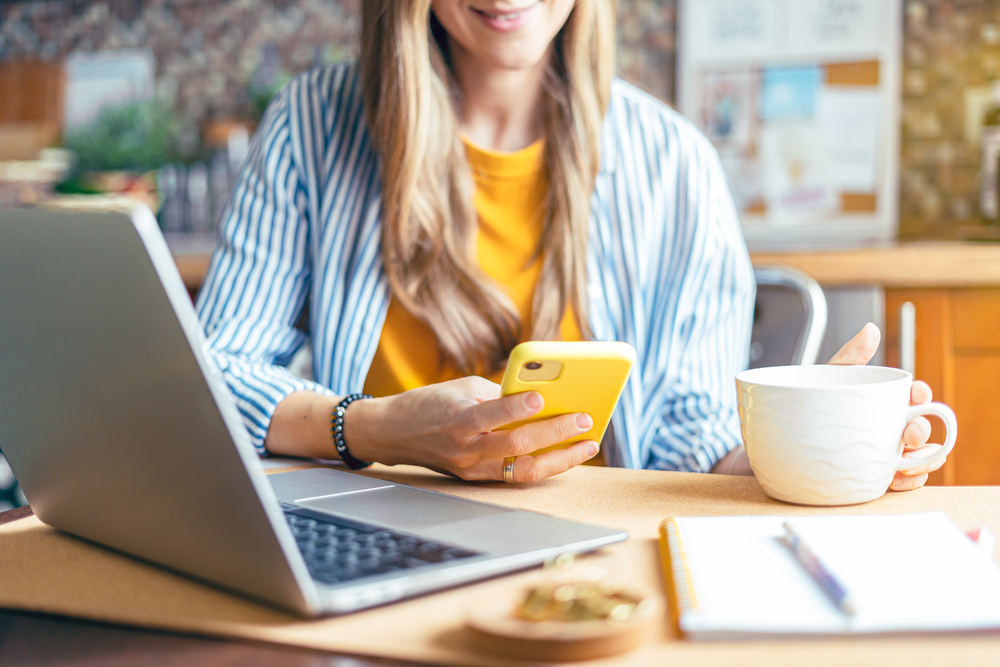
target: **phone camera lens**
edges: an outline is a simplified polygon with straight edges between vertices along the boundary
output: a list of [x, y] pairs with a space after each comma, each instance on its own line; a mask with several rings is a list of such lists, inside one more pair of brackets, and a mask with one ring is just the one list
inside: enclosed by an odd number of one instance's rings
[[539, 362], [529, 362], [524, 365], [527, 370], [539, 370], [543, 365]]

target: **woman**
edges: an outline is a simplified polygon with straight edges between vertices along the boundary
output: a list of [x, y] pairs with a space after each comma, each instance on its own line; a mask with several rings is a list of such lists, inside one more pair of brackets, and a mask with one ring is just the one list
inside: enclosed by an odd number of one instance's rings
[[[471, 480], [533, 481], [557, 474], [598, 455], [598, 442], [583, 442], [533, 458], [525, 454], [590, 429], [589, 415], [569, 414], [509, 431], [494, 429], [537, 413], [543, 402], [535, 392], [500, 399], [497, 382], [509, 350], [526, 339], [625, 340], [637, 348], [638, 362], [614, 417], [615, 444], [602, 454], [611, 465], [697, 471], [750, 472], [741, 450], [732, 376], [746, 364], [754, 291], [751, 268], [717, 155], [697, 130], [665, 105], [613, 78], [614, 0], [374, 0], [362, 4], [362, 64], [315, 70], [297, 78], [270, 104], [221, 227], [221, 238], [198, 303], [214, 354], [261, 453], [344, 459], [349, 465], [413, 463]], [[306, 337], [295, 325], [308, 298], [316, 383], [294, 378], [284, 367]], [[862, 332], [841, 355], [873, 354], [878, 330]], [[923, 420], [907, 427], [907, 444], [923, 448], [929, 429]], [[897, 476], [895, 489], [921, 485], [927, 475]], [[363, 390], [377, 398], [350, 401]]]

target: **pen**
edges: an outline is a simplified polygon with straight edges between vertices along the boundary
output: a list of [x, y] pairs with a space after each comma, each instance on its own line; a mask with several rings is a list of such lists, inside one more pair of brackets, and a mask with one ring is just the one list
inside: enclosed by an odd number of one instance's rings
[[824, 566], [822, 562], [795, 531], [785, 522], [784, 527], [787, 533], [780, 539], [789, 549], [803, 568], [820, 586], [824, 591], [845, 614], [853, 616], [857, 611], [854, 601], [846, 587]]

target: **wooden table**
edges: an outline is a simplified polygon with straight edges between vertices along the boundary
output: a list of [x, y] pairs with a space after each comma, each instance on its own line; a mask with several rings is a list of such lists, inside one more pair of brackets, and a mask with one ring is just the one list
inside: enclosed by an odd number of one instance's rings
[[[223, 636], [240, 641], [281, 643], [309, 649], [435, 664], [504, 666], [510, 662], [478, 652], [462, 629], [462, 611], [468, 600], [527, 584], [538, 576], [536, 572], [520, 573], [339, 618], [305, 622], [59, 535], [29, 518], [0, 527], [0, 573], [13, 571], [16, 576], [0, 578], [0, 606], [59, 613], [61, 606], [51, 592], [64, 587], [77, 590], [76, 613], [180, 633]], [[766, 498], [753, 478], [585, 467], [532, 485], [467, 484], [417, 468], [376, 466], [363, 474], [404, 482], [456, 495], [628, 530], [632, 539], [585, 558], [585, 562], [605, 567], [617, 579], [660, 598], [662, 589], [656, 534], [659, 521], [666, 516], [728, 515], [891, 514], [942, 509], [964, 530], [985, 524], [1000, 535], [1000, 487], [934, 487], [901, 494], [893, 493], [865, 505], [828, 509], [795, 507]], [[587, 665], [768, 665], [835, 665], [1000, 664], [1000, 634], [784, 641], [692, 642], [675, 638], [665, 621], [651, 642], [615, 660], [593, 661]], [[43, 557], [55, 563], [53, 552], [43, 554], [39, 544], [58, 541], [66, 560], [40, 573], [34, 563]], [[99, 581], [80, 581], [80, 572], [99, 572], [128, 584], [110, 587]], [[36, 630], [35, 646], [42, 652], [50, 650], [45, 633]], [[163, 641], [149, 639], [149, 653], [160, 653]], [[132, 642], [137, 656], [142, 656], [145, 639]], [[733, 554], [732, 567], [741, 567], [739, 554]], [[0, 648], [0, 664], [14, 664], [4, 659]]]

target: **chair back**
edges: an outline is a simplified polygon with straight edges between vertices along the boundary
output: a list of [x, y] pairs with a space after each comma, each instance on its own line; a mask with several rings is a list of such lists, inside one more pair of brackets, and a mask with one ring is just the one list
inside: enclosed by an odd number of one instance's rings
[[825, 334], [827, 321], [827, 304], [822, 289], [816, 281], [800, 271], [785, 267], [756, 267], [754, 271], [757, 287], [749, 368], [783, 365], [810, 365], [815, 363]]

